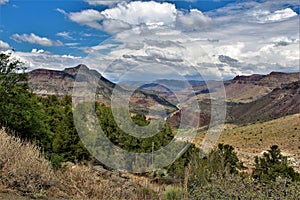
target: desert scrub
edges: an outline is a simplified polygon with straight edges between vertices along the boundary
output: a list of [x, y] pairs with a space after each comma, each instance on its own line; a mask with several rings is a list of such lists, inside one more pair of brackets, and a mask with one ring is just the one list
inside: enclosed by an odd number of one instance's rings
[[179, 200], [184, 199], [183, 197], [183, 193], [181, 188], [177, 187], [169, 187], [171, 188], [167, 188], [164, 194], [163, 199], [164, 200]]
[[20, 191], [24, 193], [35, 194], [42, 194], [46, 190], [52, 186], [54, 182], [54, 174], [51, 168], [50, 162], [44, 158], [39, 148], [35, 145], [31, 143], [27, 142], [23, 142], [18, 138], [13, 136], [7, 135], [4, 129], [0, 129], [0, 180], [3, 185], [8, 188]]
[[51, 196], [60, 196], [64, 198], [78, 199], [82, 200], [83, 199], [109, 199], [114, 200], [125, 199], [129, 200], [144, 199], [159, 199], [157, 192], [153, 191], [153, 189], [146, 187], [141, 183], [137, 183], [137, 182], [130, 179], [121, 177], [117, 172], [110, 171], [102, 169], [103, 170], [96, 170], [91, 166], [87, 166], [79, 164], [74, 164], [69, 162], [63, 164], [63, 167], [55, 172], [56, 176], [57, 182], [56, 186], [51, 188]]
[[[59, 197], [65, 199], [138, 199], [138, 196], [141, 195], [141, 189], [143, 186], [121, 177], [115, 172], [111, 172], [106, 170], [102, 171], [96, 170], [89, 166], [79, 164], [65, 163], [63, 167], [57, 170], [53, 169], [50, 161], [46, 160], [41, 152], [39, 147], [32, 143], [23, 141], [17, 137], [7, 135], [4, 129], [0, 129], [0, 188], [14, 190], [31, 196], [32, 197]], [[155, 192], [149, 189], [148, 192], [155, 196]]]

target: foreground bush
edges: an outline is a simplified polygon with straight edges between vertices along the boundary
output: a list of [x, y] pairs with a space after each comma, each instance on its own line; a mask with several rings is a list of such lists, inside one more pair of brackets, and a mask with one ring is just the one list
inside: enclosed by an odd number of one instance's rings
[[65, 199], [149, 199], [150, 195], [152, 199], [159, 199], [158, 194], [151, 189], [125, 178], [120, 177], [118, 173], [105, 170], [96, 170], [91, 167], [77, 164], [67, 163], [63, 167], [58, 170], [53, 170], [50, 162], [45, 159], [37, 146], [28, 142], [22, 142], [19, 138], [7, 135], [3, 129], [0, 129], [0, 188], [4, 187], [8, 189], [27, 194], [33, 197], [59, 197]]
[[40, 193], [46, 190], [52, 186], [54, 182], [53, 173], [50, 162], [48, 161], [41, 155], [40, 150], [37, 146], [30, 143], [22, 143], [19, 138], [7, 135], [2, 128], [0, 131], [0, 180], [6, 187], [20, 191], [26, 193]]
[[284, 179], [278, 178], [276, 181], [269, 184], [260, 184], [262, 183], [252, 181], [251, 179], [232, 174], [228, 174], [224, 177], [216, 176], [212, 176], [207, 184], [201, 186], [199, 185], [194, 185], [190, 188], [189, 193], [189, 199], [197, 199], [201, 200], [212, 199], [233, 199], [254, 200], [252, 199], [260, 200], [271, 199], [290, 200], [294, 200], [299, 199], [300, 193], [300, 187], [299, 183]]
[[287, 165], [286, 157], [282, 156], [278, 147], [276, 146], [272, 146], [268, 153], [264, 154], [262, 159], [255, 158], [256, 166], [253, 176], [241, 171], [242, 164], [238, 160], [233, 148], [227, 145], [219, 145], [217, 149], [215, 149], [203, 159], [193, 160], [189, 169], [190, 172], [187, 177], [188, 181], [188, 187], [189, 199], [243, 199], [247, 200], [256, 199], [260, 200], [269, 199], [283, 199], [290, 200], [299, 199], [300, 193], [300, 186], [295, 177], [299, 175], [292, 168]]

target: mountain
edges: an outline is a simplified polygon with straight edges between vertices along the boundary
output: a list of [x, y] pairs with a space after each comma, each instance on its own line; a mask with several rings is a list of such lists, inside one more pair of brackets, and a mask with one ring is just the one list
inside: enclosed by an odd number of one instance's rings
[[[300, 140], [299, 136], [300, 124], [300, 113], [297, 114], [290, 115], [278, 118], [279, 119], [272, 120], [265, 122], [258, 122], [241, 126], [239, 126], [232, 124], [225, 124], [225, 127], [220, 136], [218, 143], [230, 144], [234, 147], [237, 153], [239, 158], [246, 166], [250, 167], [254, 167], [254, 156], [259, 156], [273, 145], [278, 145], [280, 148], [283, 154], [290, 157], [290, 164], [300, 173]], [[195, 144], [200, 146], [203, 139], [207, 131], [201, 131], [195, 140]]]
[[[35, 94], [45, 97], [47, 96], [54, 95], [61, 97], [72, 94], [75, 79], [77, 82], [77, 86], [76, 90], [84, 90], [88, 83], [89, 77], [95, 77], [99, 80], [98, 82], [96, 96], [97, 101], [110, 105], [111, 97], [114, 89], [117, 85], [108, 80], [95, 70], [90, 69], [84, 65], [79, 65], [72, 68], [67, 68], [61, 71], [57, 70], [39, 69], [34, 70], [29, 73], [29, 84]], [[137, 113], [141, 113], [148, 114], [148, 110], [151, 106], [152, 109], [154, 105], [158, 105], [164, 107], [167, 111], [168, 115], [169, 114], [177, 110], [177, 107], [165, 99], [157, 93], [141, 89], [137, 89], [134, 93], [130, 100], [130, 107], [132, 112]], [[84, 72], [85, 75], [76, 80], [76, 74], [78, 73], [79, 69]], [[126, 93], [127, 92], [126, 88], [122, 88], [122, 91]]]
[[286, 84], [294, 82], [300, 80], [300, 73], [291, 73], [273, 72], [269, 73], [271, 74], [263, 75], [256, 74], [249, 76], [237, 76], [232, 80], [225, 85], [227, 101], [232, 102], [240, 102], [245, 103], [249, 102], [254, 101], [266, 95], [276, 88], [281, 87], [282, 84]]
[[268, 94], [254, 101], [247, 103], [243, 104], [231, 105], [228, 106], [228, 121], [236, 123], [252, 123], [256, 121], [266, 121], [284, 116], [293, 114], [300, 113], [300, 80], [298, 81], [287, 84], [282, 84], [281, 86], [274, 89]]
[[[253, 123], [257, 121], [266, 121], [288, 115], [300, 113], [300, 73], [292, 73], [272, 72], [272, 73], [265, 75], [238, 76], [233, 79], [224, 82], [224, 88], [226, 93], [227, 113], [226, 121], [238, 124], [242, 124]], [[210, 81], [211, 90], [209, 92], [206, 85], [196, 87], [200, 90], [195, 92], [196, 96], [190, 96], [185, 103], [187, 104], [193, 100], [197, 100], [201, 111], [199, 125], [202, 126], [208, 125], [210, 121], [210, 100], [210, 93], [221, 93], [220, 86], [221, 82], [214, 81]], [[167, 121], [172, 127], [178, 127], [181, 119], [180, 111], [178, 111], [170, 116]]]
[[[99, 94], [97, 95], [102, 95], [105, 103], [109, 100], [111, 94], [115, 84], [111, 82], [105, 78], [99, 73], [95, 70], [91, 70], [84, 65], [79, 65], [73, 68], [67, 68], [62, 71], [55, 70], [41, 69], [37, 69], [29, 72], [29, 84], [32, 89], [34, 93], [40, 96], [44, 96], [57, 95], [58, 97], [62, 97], [69, 94], [70, 95], [72, 94], [73, 86], [74, 82], [76, 78], [76, 75], [79, 69], [85, 72], [89, 76], [95, 77], [99, 79], [98, 88], [99, 86]], [[85, 86], [88, 76], [86, 80], [78, 81], [82, 87]]]

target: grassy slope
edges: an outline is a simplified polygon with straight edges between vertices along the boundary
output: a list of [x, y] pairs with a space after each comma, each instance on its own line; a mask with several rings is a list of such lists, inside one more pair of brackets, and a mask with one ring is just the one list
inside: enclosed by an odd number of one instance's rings
[[[239, 127], [235, 125], [231, 124], [226, 124], [225, 129], [221, 134], [218, 142], [232, 145], [238, 153], [240, 159], [244, 162], [246, 166], [250, 166], [253, 164], [254, 156], [259, 155], [264, 151], [268, 150], [271, 146], [275, 144], [279, 146], [283, 154], [288, 156], [292, 158], [291, 163], [299, 172], [300, 170], [300, 114], [296, 114], [294, 115], [286, 116], [281, 118], [262, 123], [258, 123]], [[199, 144], [205, 134], [202, 131], [196, 140], [196, 144]]]

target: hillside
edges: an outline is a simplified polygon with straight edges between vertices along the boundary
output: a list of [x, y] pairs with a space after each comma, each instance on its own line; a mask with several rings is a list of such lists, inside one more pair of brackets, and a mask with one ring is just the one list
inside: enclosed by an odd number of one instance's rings
[[273, 72], [269, 73], [271, 74], [264, 75], [260, 75], [256, 74], [249, 76], [238, 76], [233, 79], [229, 84], [225, 86], [227, 101], [232, 102], [242, 102], [244, 103], [253, 101], [258, 99], [261, 97], [266, 95], [272, 91], [272, 90], [281, 86], [281, 84], [286, 84], [294, 82], [300, 80], [300, 73], [291, 73]]
[[[185, 97], [187, 101], [195, 95], [199, 101], [210, 98], [208, 93], [220, 92], [220, 85], [223, 84], [226, 92], [226, 97], [227, 102], [244, 103], [248, 103], [256, 100], [266, 95], [271, 92], [276, 88], [281, 87], [282, 84], [288, 84], [300, 80], [300, 72], [290, 73], [276, 72], [272, 72], [266, 75], [256, 74], [246, 76], [237, 76], [231, 80], [227, 80], [222, 82], [210, 80], [205, 81], [197, 80], [190, 80], [186, 81], [178, 80], [158, 80], [151, 84], [147, 84], [145, 88], [164, 92], [166, 97], [171, 96], [173, 95], [166, 90], [169, 89], [176, 92], [177, 95]], [[209, 82], [210, 87], [211, 87], [209, 92], [206, 84]], [[172, 87], [170, 88], [161, 87], [165, 85]], [[190, 90], [187, 89], [190, 87]]]
[[[297, 78], [300, 74], [300, 73], [289, 73], [291, 74], [274, 72], [268, 75], [257, 75], [237, 77], [230, 81], [225, 81], [225, 87], [227, 107], [227, 112], [226, 121], [231, 123], [240, 124], [254, 123], [258, 121], [266, 121], [293, 114], [300, 113], [300, 82]], [[210, 118], [210, 94], [206, 90], [202, 88], [202, 92], [199, 92], [199, 94], [188, 99], [187, 103], [196, 99], [199, 103], [199, 106], [201, 110], [200, 117], [201, 115], [200, 126], [208, 125]], [[167, 120], [172, 127], [178, 127], [180, 120], [180, 111], [178, 111]], [[214, 82], [214, 87], [212, 92], [220, 92], [218, 89], [220, 83]], [[250, 97], [245, 102], [241, 96], [245, 97], [246, 93]]]
[[[29, 84], [35, 94], [45, 97], [47, 96], [54, 95], [61, 97], [72, 94], [74, 82], [76, 78], [76, 75], [79, 69], [85, 72], [85, 77], [81, 77], [82, 80], [77, 80], [77, 91], [84, 91], [90, 77], [95, 77], [99, 80], [98, 82], [96, 100], [109, 106], [110, 102], [112, 93], [116, 85], [104, 77], [98, 72], [90, 69], [84, 65], [79, 65], [73, 68], [67, 68], [62, 71], [55, 70], [39, 69], [34, 70], [29, 73]], [[165, 99], [161, 95], [156, 92], [145, 90], [139, 89], [134, 92], [134, 94], [130, 100], [130, 107], [132, 112], [137, 113], [142, 113], [147, 114], [149, 108], [155, 105], [159, 105], [163, 107], [167, 110], [167, 113], [171, 113], [177, 110], [177, 107]], [[126, 93], [125, 87], [123, 92]]]
[[[261, 155], [262, 152], [267, 150], [271, 146], [275, 144], [279, 146], [283, 154], [290, 157], [291, 165], [300, 172], [300, 114], [296, 114], [294, 115], [290, 115], [266, 122], [253, 124], [239, 127], [233, 124], [226, 124], [225, 129], [221, 134], [218, 142], [220, 143], [229, 144], [233, 146], [237, 152], [240, 159], [248, 166], [253, 166], [253, 157], [257, 155]], [[204, 136], [205, 132], [201, 132], [195, 141], [196, 144], [199, 145]]]
[[[39, 69], [34, 70], [29, 73], [29, 84], [33, 91], [35, 93], [40, 96], [44, 96], [57, 95], [58, 97], [62, 97], [69, 94], [72, 94], [73, 86], [74, 82], [76, 78], [76, 75], [79, 69], [85, 72], [87, 76], [91, 77], [95, 77], [99, 79], [98, 85], [99, 89], [99, 93], [97, 95], [102, 97], [105, 104], [109, 99], [115, 84], [111, 82], [105, 78], [99, 73], [95, 70], [91, 70], [84, 65], [79, 65], [73, 68], [67, 68], [62, 71], [55, 70]], [[80, 86], [83, 87], [87, 84], [88, 77], [86, 77], [86, 80], [80, 80]], [[81, 88], [76, 88], [79, 89]]]
[[284, 84], [280, 87], [276, 88], [268, 94], [256, 100], [249, 103], [243, 104], [230, 104], [228, 107], [228, 114], [227, 121], [241, 124], [246, 123], [252, 123], [256, 121], [266, 121], [284, 116], [293, 114], [300, 113], [300, 81], [299, 81], [287, 84]]

